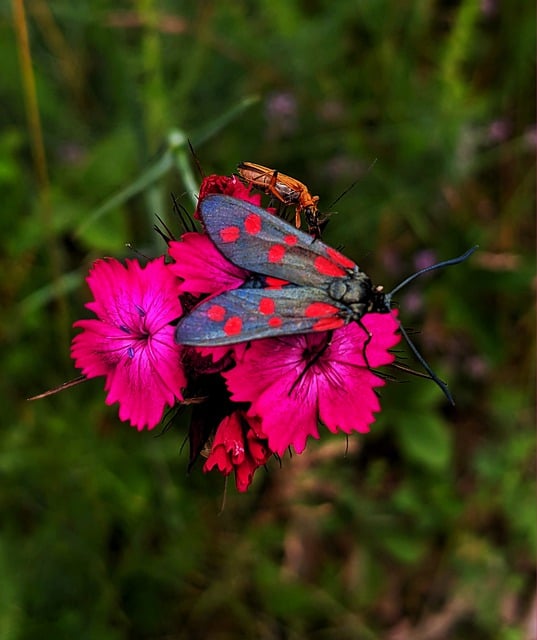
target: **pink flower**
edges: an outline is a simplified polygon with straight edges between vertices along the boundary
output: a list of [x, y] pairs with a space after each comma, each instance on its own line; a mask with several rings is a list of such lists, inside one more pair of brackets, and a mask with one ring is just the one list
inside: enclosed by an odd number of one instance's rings
[[236, 266], [225, 258], [205, 234], [190, 232], [182, 235], [181, 241], [170, 241], [169, 246], [169, 254], [175, 261], [167, 266], [174, 275], [182, 279], [178, 289], [181, 292], [187, 292], [197, 296], [204, 294], [216, 295], [225, 291], [240, 287], [248, 277], [249, 272]]
[[[249, 272], [235, 265], [226, 259], [218, 250], [209, 238], [203, 233], [190, 232], [182, 235], [181, 241], [170, 241], [169, 246], [169, 254], [175, 262], [168, 266], [175, 275], [183, 280], [179, 291], [197, 296], [205, 294], [216, 295], [225, 291], [240, 287], [248, 277]], [[226, 176], [212, 175], [205, 178], [201, 183], [198, 199], [200, 203], [207, 194], [225, 194], [259, 205], [261, 200], [261, 194], [250, 194], [251, 186], [246, 186], [235, 176]], [[197, 209], [193, 217], [200, 219]]]
[[[254, 341], [234, 368], [224, 374], [233, 401], [252, 403], [246, 415], [259, 417], [262, 434], [268, 438], [268, 447], [280, 457], [291, 444], [299, 454], [304, 450], [308, 436], [319, 438], [318, 425], [319, 418], [331, 432], [367, 432], [376, 412], [380, 410], [379, 400], [373, 388], [384, 385], [384, 380], [373, 373], [364, 360], [363, 350], [367, 337], [362, 327], [354, 322], [336, 331], [293, 336], [285, 336]], [[373, 337], [365, 347], [369, 367], [376, 367], [391, 363], [396, 358], [388, 351], [399, 342], [397, 312], [387, 314], [369, 313], [361, 319]]]
[[[175, 261], [168, 266], [174, 274], [182, 280], [178, 291], [196, 296], [208, 295], [212, 296], [241, 287], [250, 276], [250, 272], [237, 266], [225, 258], [212, 241], [205, 233], [187, 232], [182, 235], [180, 241], [170, 241], [168, 249], [170, 257]], [[236, 176], [229, 177], [213, 175], [204, 179], [200, 188], [199, 203], [207, 194], [218, 193], [229, 195], [259, 205], [261, 196], [258, 194], [250, 195], [250, 187], [245, 186]], [[277, 279], [267, 278], [269, 284]], [[194, 217], [200, 218], [196, 211]]]
[[180, 316], [182, 311], [177, 292], [178, 280], [166, 266], [162, 257], [147, 263], [144, 269], [136, 260], [127, 260], [125, 266], [115, 259], [97, 260], [86, 279], [95, 300], [86, 305], [98, 318], [78, 321], [73, 325], [84, 330], [73, 339], [71, 353], [77, 367], [89, 378], [102, 375], [106, 377], [107, 404], [119, 403], [119, 416], [121, 420], [128, 420], [139, 429], [152, 428], [159, 422], [166, 406], [173, 406], [177, 400], [182, 400], [182, 390], [186, 385], [186, 378], [181, 365], [180, 348], [174, 341], [174, 327], [170, 324]]
[[[261, 202], [261, 194], [251, 194], [251, 185], [245, 185], [234, 175], [230, 177], [228, 176], [210, 175], [203, 179], [198, 196], [198, 201], [201, 202], [206, 195], [213, 194], [223, 194], [247, 201], [259, 206]], [[197, 209], [193, 218], [200, 219]]]
[[236, 486], [239, 491], [243, 492], [247, 490], [258, 467], [264, 465], [273, 453], [267, 449], [266, 442], [259, 434], [259, 422], [255, 419], [249, 419], [240, 411], [236, 411], [223, 419], [217, 429], [209, 456], [204, 466], [204, 472], [208, 472], [215, 467], [224, 475], [229, 475], [234, 469]]

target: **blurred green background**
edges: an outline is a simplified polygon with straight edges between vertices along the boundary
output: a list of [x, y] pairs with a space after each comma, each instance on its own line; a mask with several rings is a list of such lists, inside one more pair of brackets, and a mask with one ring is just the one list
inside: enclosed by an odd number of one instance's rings
[[[284, 0], [218, 2], [13, 1], [0, 7], [1, 357], [2, 424], [0, 454], [0, 639], [159, 639], [206, 638], [442, 640], [446, 638], [517, 640], [534, 638], [536, 545], [534, 396], [535, 180], [535, 19], [533, 3], [492, 0], [343, 2]], [[457, 404], [451, 408], [433, 383], [402, 374], [382, 391], [383, 410], [369, 435], [311, 441], [305, 453], [259, 471], [248, 494], [240, 495], [217, 474], [203, 475], [200, 464], [187, 476], [186, 416], [169, 431], [138, 432], [118, 420], [115, 407], [105, 407], [102, 379], [33, 403], [24, 399], [76, 376], [68, 356], [73, 321], [87, 315], [84, 278], [93, 259], [104, 256], [160, 255], [166, 248], [153, 229], [157, 213], [178, 233], [169, 192], [191, 210], [199, 175], [184, 140], [191, 139], [204, 172], [230, 174], [244, 159], [267, 165], [303, 180], [320, 199], [320, 211], [333, 211], [325, 236], [389, 289], [429, 259], [449, 259], [478, 242], [481, 248], [467, 263], [421, 279], [398, 296], [402, 319], [431, 365], [449, 383]], [[331, 208], [331, 203], [357, 179], [358, 184]]]

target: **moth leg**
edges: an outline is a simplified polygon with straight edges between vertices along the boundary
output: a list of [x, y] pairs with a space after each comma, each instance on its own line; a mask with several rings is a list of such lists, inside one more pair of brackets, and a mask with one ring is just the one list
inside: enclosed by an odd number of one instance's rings
[[356, 320], [357, 323], [362, 329], [366, 334], [368, 336], [362, 347], [362, 352], [367, 369], [372, 369], [368, 361], [366, 351], [367, 347], [371, 341], [372, 337], [372, 333], [370, 333], [366, 326], [365, 327], [361, 319]]

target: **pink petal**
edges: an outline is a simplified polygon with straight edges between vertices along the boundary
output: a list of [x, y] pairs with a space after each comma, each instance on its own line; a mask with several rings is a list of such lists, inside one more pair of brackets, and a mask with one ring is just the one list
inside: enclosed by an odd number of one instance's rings
[[183, 280], [179, 287], [179, 291], [186, 292], [196, 295], [209, 294], [214, 295], [232, 289], [240, 287], [248, 277], [248, 272], [236, 266], [225, 258], [206, 235], [198, 233], [184, 233], [180, 241], [172, 241], [169, 245], [169, 253], [175, 262], [168, 265], [172, 273]]
[[319, 391], [319, 411], [321, 420], [329, 430], [333, 432], [342, 431], [348, 434], [354, 431], [363, 433], [369, 431], [369, 426], [374, 420], [374, 412], [380, 411], [380, 403], [372, 388], [384, 385], [383, 380], [366, 369], [357, 369], [350, 367], [341, 367], [340, 373], [345, 376], [345, 385], [340, 387], [333, 385], [321, 385]]
[[400, 342], [402, 336], [398, 333], [399, 327], [398, 314], [398, 310], [393, 310], [389, 313], [374, 313], [366, 314], [362, 319], [362, 321], [372, 335], [372, 339], [367, 346], [367, 359], [371, 367], [376, 367], [389, 364], [395, 360], [395, 355], [389, 351]]
[[247, 490], [258, 467], [264, 464], [272, 454], [257, 434], [258, 424], [256, 420], [247, 421], [242, 411], [236, 411], [223, 419], [217, 429], [210, 454], [204, 466], [204, 473], [216, 467], [226, 476], [234, 469], [236, 486], [239, 491], [243, 492]]
[[186, 386], [186, 378], [181, 364], [180, 347], [174, 341], [174, 328], [170, 323], [182, 314], [177, 290], [178, 280], [168, 269], [162, 257], [149, 262], [143, 269], [136, 260], [128, 260], [125, 266], [113, 259], [99, 260], [93, 266], [87, 280], [95, 300], [86, 305], [97, 314], [99, 319], [80, 320], [73, 325], [83, 330], [73, 340], [71, 353], [76, 365], [87, 377], [106, 376], [107, 404], [119, 403], [119, 415], [122, 420], [128, 420], [140, 429], [146, 426], [151, 429], [159, 422], [166, 407], [182, 399], [182, 388]]
[[[363, 323], [371, 334], [371, 339], [360, 325], [352, 323], [330, 334], [312, 334], [265, 339], [252, 342], [234, 368], [224, 374], [233, 402], [250, 402], [248, 415], [260, 417], [262, 433], [267, 437], [269, 448], [281, 456], [291, 444], [299, 454], [305, 447], [308, 436], [319, 438], [318, 418], [332, 431], [367, 432], [380, 405], [373, 388], [384, 385], [384, 381], [367, 368], [364, 356], [364, 345], [369, 365], [375, 367], [391, 363], [395, 356], [388, 350], [400, 340], [396, 313], [386, 314], [367, 314], [363, 319]], [[311, 355], [319, 351], [320, 355], [317, 359]]]
[[252, 459], [248, 458], [240, 465], [235, 468], [235, 482], [238, 492], [246, 492], [252, 482], [254, 474], [258, 467], [258, 466]]
[[308, 435], [318, 438], [317, 413], [317, 399], [314, 391], [299, 383], [293, 390], [293, 385], [302, 372], [301, 356], [306, 344], [306, 336], [282, 336], [253, 342], [240, 363], [224, 375], [233, 400], [237, 402], [251, 402], [248, 416], [259, 416], [262, 432], [267, 437], [269, 448], [281, 456], [291, 444], [299, 454], [303, 451]]
[[[162, 380], [161, 371], [162, 361], [156, 369], [144, 348], [140, 348], [133, 358], [124, 358], [120, 360], [115, 368], [107, 377], [105, 388], [108, 392], [106, 403], [110, 405], [119, 402], [119, 418], [124, 421], [129, 420], [132, 425], [142, 429], [147, 426], [150, 430], [160, 422], [166, 406], [173, 406], [177, 399], [181, 399], [180, 387], [185, 385], [184, 375], [177, 365], [177, 380], [174, 384], [175, 390], [170, 389]], [[169, 349], [175, 360], [179, 362], [178, 349]]]
[[[225, 194], [243, 200], [247, 201], [259, 206], [261, 201], [261, 195], [256, 193], [250, 193], [251, 189], [251, 185], [246, 185], [242, 182], [234, 175], [230, 177], [228, 176], [210, 175], [203, 179], [199, 192], [198, 199], [200, 203], [206, 195], [213, 194]], [[194, 216], [197, 220], [200, 218], [197, 208]]]
[[136, 260], [127, 260], [125, 265], [114, 259], [97, 260], [92, 266], [87, 281], [95, 300], [85, 305], [104, 322], [118, 327], [125, 326], [131, 328], [139, 323], [141, 311], [145, 314], [145, 322], [150, 322], [154, 327], [162, 326], [180, 317], [182, 311], [178, 296], [179, 281], [168, 269], [164, 262], [164, 256], [147, 263], [144, 269]]

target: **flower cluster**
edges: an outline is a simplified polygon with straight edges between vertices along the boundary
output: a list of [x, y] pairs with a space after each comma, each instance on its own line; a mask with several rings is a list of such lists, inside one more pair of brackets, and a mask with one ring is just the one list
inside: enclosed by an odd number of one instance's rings
[[[385, 381], [372, 370], [395, 360], [390, 350], [399, 340], [397, 312], [366, 313], [359, 324], [352, 322], [334, 330], [256, 339], [226, 346], [196, 347], [177, 344], [174, 325], [201, 301], [245, 285], [253, 274], [226, 259], [204, 231], [184, 233], [179, 240], [169, 240], [167, 254], [141, 265], [136, 259], [123, 264], [113, 259], [97, 260], [86, 278], [94, 300], [86, 305], [97, 317], [76, 322], [74, 326], [82, 330], [73, 340], [71, 353], [76, 365], [86, 378], [105, 376], [106, 404], [119, 403], [119, 418], [140, 429], [156, 427], [168, 409], [187, 403], [193, 405], [189, 436], [191, 466], [200, 454], [205, 455], [204, 472], [217, 468], [224, 476], [234, 472], [237, 490], [246, 491], [256, 470], [274, 455], [281, 457], [289, 447], [301, 454], [309, 437], [320, 438], [319, 424], [336, 433], [367, 432], [380, 406], [376, 391]], [[222, 193], [259, 205], [261, 199], [235, 177], [212, 176], [204, 180], [200, 192], [200, 202], [207, 194]]]

